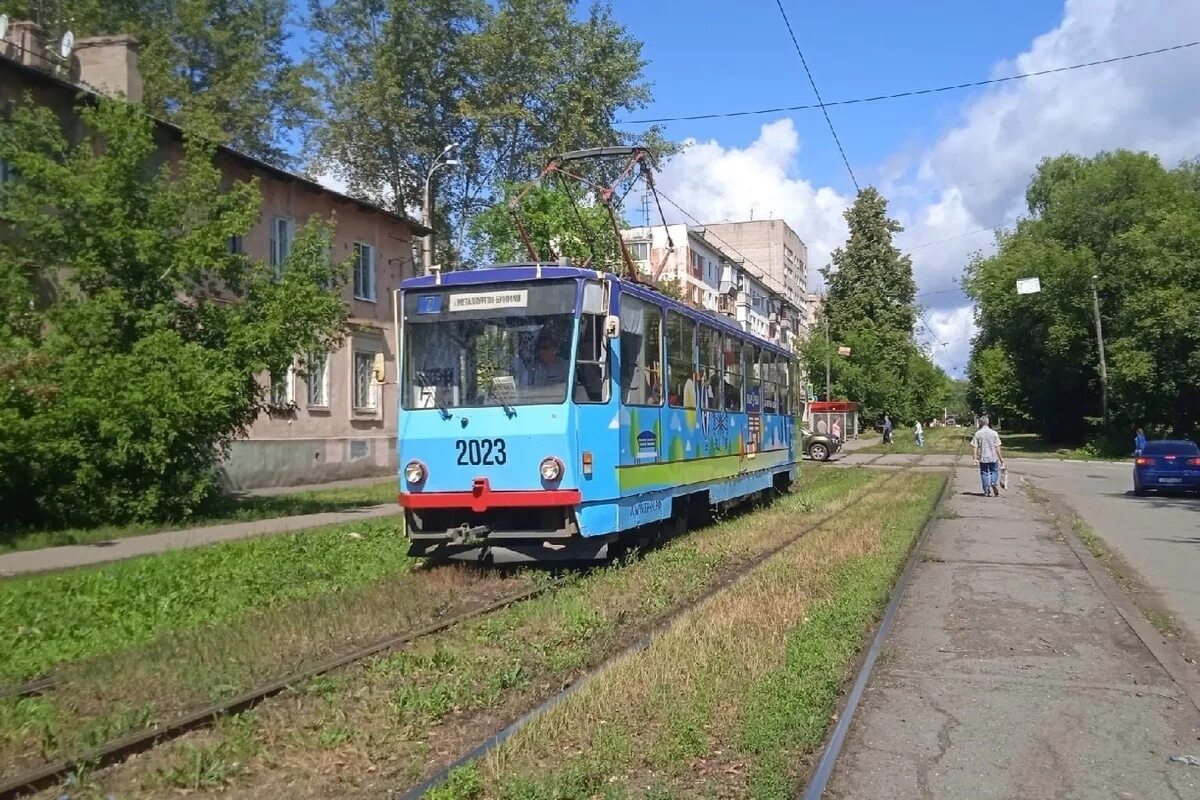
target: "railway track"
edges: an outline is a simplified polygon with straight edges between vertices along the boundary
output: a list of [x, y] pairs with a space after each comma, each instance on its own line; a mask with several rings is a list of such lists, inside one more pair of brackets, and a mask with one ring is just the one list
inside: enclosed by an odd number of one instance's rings
[[[752, 559], [735, 572], [711, 587], [693, 601], [675, 610], [650, 632], [634, 643], [589, 669], [561, 690], [521, 717], [487, 738], [418, 785], [403, 791], [400, 800], [417, 800], [447, 780], [453, 771], [478, 760], [502, 744], [523, 728], [556, 706], [614, 663], [646, 649], [676, 624], [687, 613], [720, 594], [733, 588], [778, 554], [822, 528], [842, 513], [864, 501], [868, 496], [919, 465], [927, 455], [921, 453], [918, 458], [890, 473], [881, 483], [868, 486], [850, 501], [787, 537], [783, 541]], [[911, 561], [919, 547], [919, 542], [913, 549], [905, 568], [905, 574], [911, 572]], [[946, 488], [938, 498], [938, 506], [944, 500]], [[961, 452], [961, 446], [954, 454], [956, 464]], [[952, 476], [948, 476], [947, 487]]]
[[[84, 764], [93, 769], [110, 766], [189, 732], [209, 726], [221, 717], [243, 712], [278, 694], [312, 679], [370, 657], [397, 650], [419, 640], [563, 586], [571, 578], [560, 578], [544, 585], [521, 591], [419, 629], [384, 639], [337, 656], [225, 700], [186, 713], [149, 728], [132, 733], [70, 757], [37, 767], [0, 782], [0, 800], [20, 797], [52, 786]], [[735, 585], [768, 560], [865, 499], [869, 492], [889, 483], [922, 462], [923, 456], [888, 475], [885, 479], [753, 559], [690, 603], [676, 610], [647, 636], [586, 673], [540, 706], [479, 745], [418, 787], [409, 791], [404, 797], [417, 797], [444, 780], [452, 770], [478, 758], [497, 746], [530, 721], [554, 706], [612, 661], [646, 648], [686, 612]], [[17, 685], [0, 688], [0, 698], [25, 697], [49, 693], [59, 687], [59, 681], [53, 676], [46, 676]]]
[[[220, 717], [244, 711], [279, 693], [327, 673], [370, 657], [389, 652], [472, 619], [478, 618], [560, 587], [571, 579], [565, 577], [511, 595], [413, 631], [387, 638], [334, 657], [233, 697], [184, 714], [152, 727], [114, 740], [71, 757], [41, 766], [0, 782], [0, 800], [19, 797], [51, 786], [83, 764], [93, 769], [113, 764], [196, 729], [208, 726]], [[51, 691], [59, 684], [52, 676], [6, 688], [4, 697], [30, 696]]]

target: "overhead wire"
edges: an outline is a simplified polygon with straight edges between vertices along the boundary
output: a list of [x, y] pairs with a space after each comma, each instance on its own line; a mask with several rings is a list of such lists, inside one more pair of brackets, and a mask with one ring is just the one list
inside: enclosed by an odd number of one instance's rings
[[1200, 46], [1200, 40], [1149, 50], [1064, 66], [974, 81], [904, 91], [883, 95], [869, 96], [824, 102], [767, 108], [680, 116], [626, 120], [619, 123], [624, 125], [641, 124], [650, 124], [762, 115], [784, 112], [819, 109], [823, 111], [829, 107], [870, 103], [993, 85], [1094, 67], [1178, 51]]
[[856, 191], [861, 191], [860, 187], [827, 109], [827, 105], [823, 101], [805, 57], [799, 45], [781, 0], [776, 0], [777, 5], [784, 22], [810, 84], [813, 90], [832, 136]]

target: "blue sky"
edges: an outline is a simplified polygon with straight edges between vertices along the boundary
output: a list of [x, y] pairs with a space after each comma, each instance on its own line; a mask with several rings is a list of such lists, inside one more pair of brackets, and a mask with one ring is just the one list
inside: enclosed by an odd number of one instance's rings
[[[972, 3], [950, 0], [914, 3], [844, 2], [820, 3], [785, 0], [783, 4], [824, 100], [831, 101], [988, 78], [996, 64], [1023, 50], [1036, 35], [1052, 28], [1063, 10], [1053, 2]], [[668, 117], [811, 103], [815, 99], [774, 0], [667, 2], [614, 0], [615, 14], [644, 44], [648, 78], [654, 83], [655, 102], [640, 117]], [[832, 119], [860, 183], [878, 182], [881, 166], [896, 153], [932, 140], [955, 117], [970, 92], [961, 90], [942, 94], [830, 109]], [[804, 144], [801, 162], [806, 178], [849, 194], [853, 188], [819, 110], [790, 113]], [[671, 138], [715, 138], [730, 146], [743, 146], [756, 139], [761, 123], [786, 115], [776, 115], [671, 123], [666, 128]]]
[[[1024, 211], [1023, 192], [1040, 159], [1066, 152], [1087, 155], [1119, 147], [1150, 151], [1169, 164], [1200, 155], [1200, 109], [1194, 99], [1200, 81], [1200, 47], [988, 87], [829, 109], [860, 185], [875, 184], [889, 200], [891, 213], [907, 228], [898, 241], [911, 255], [924, 312], [920, 336], [937, 362], [955, 376], [963, 376], [974, 326], [972, 308], [956, 284], [972, 254], [991, 250], [993, 228], [1010, 225]], [[1055, 0], [878, 2], [782, 0], [825, 102], [1058, 68], [1200, 40], [1200, 2], [1179, 0]], [[785, 219], [809, 246], [810, 288], [820, 288], [819, 270], [845, 238], [843, 211], [853, 201], [854, 190], [819, 109], [736, 118], [670, 123], [666, 134], [687, 147], [662, 168], [658, 186], [705, 223], [769, 216]], [[815, 99], [774, 0], [612, 0], [616, 17], [642, 42], [655, 101], [628, 118], [668, 117], [810, 103]]]

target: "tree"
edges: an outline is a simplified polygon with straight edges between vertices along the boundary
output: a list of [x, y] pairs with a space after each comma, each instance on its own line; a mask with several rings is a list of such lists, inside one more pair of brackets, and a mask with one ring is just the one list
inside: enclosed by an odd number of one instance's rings
[[346, 309], [336, 288], [344, 281], [344, 267], [330, 262], [331, 227], [317, 219], [302, 228], [279, 277], [264, 263], [230, 252], [229, 237], [246, 233], [259, 217], [257, 181], [235, 183], [225, 191], [212, 143], [188, 136], [180, 160], [160, 164], [152, 123], [142, 112], [121, 102], [103, 100], [79, 109], [88, 135], [72, 145], [50, 109], [22, 103], [0, 130], [0, 157], [14, 165], [21, 177], [0, 187], [0, 310], [0, 502], [9, 521], [43, 524], [79, 524], [187, 517], [217, 489], [214, 463], [258, 416], [266, 389], [253, 376], [269, 371], [280, 374], [296, 354], [335, 348], [345, 328]]
[[[1096, 276], [1107, 353], [1111, 418], [1117, 431], [1140, 427], [1188, 436], [1200, 426], [1200, 271], [1195, 266], [1200, 253], [1200, 172], [1194, 163], [1168, 169], [1150, 154], [1118, 151], [1085, 158], [1068, 155], [1041, 162], [1026, 194], [1029, 216], [998, 238], [995, 256], [975, 258], [965, 271], [964, 287], [977, 304], [979, 332], [973, 345], [971, 371], [974, 396], [985, 402], [1014, 406], [1048, 439], [1074, 444], [1099, 433], [1100, 402], [1099, 359], [1092, 310], [1092, 276]], [[1043, 291], [1033, 295], [1016, 295], [1013, 285], [1018, 278], [1039, 276]], [[1005, 380], [1012, 389], [997, 388]]]
[[[803, 352], [810, 376], [823, 377], [827, 354], [831, 365], [834, 395], [858, 401], [867, 417], [887, 413], [903, 421], [935, 415], [929, 412], [944, 402], [948, 389], [948, 379], [916, 345], [912, 331], [916, 322], [915, 287], [910, 259], [895, 247], [891, 237], [902, 230], [900, 224], [887, 216], [887, 202], [873, 186], [862, 190], [845, 214], [850, 234], [845, 246], [833, 251], [830, 265], [822, 269], [828, 289], [815, 330], [820, 331], [828, 323], [830, 345], [822, 334], [811, 336]], [[840, 344], [852, 348], [849, 358], [833, 355]]]
[[[523, 197], [518, 212], [541, 261], [565, 256], [576, 264], [584, 264], [608, 271], [623, 271], [620, 244], [605, 208], [601, 205], [575, 202], [562, 188], [540, 184], [531, 188]], [[471, 224], [471, 237], [474, 250], [491, 262], [506, 263], [531, 260], [506, 200], [494, 205], [476, 216]], [[508, 187], [508, 195], [513, 196], [522, 187]]]
[[49, 28], [61, 31], [69, 25], [77, 36], [128, 33], [140, 40], [139, 64], [144, 80], [144, 105], [151, 113], [184, 125], [191, 130], [203, 130], [208, 137], [277, 166], [294, 166], [291, 138], [306, 127], [315, 112], [313, 91], [307, 82], [309, 69], [296, 64], [288, 52], [286, 26], [287, 0], [122, 0], [113, 4], [96, 0], [62, 0], [54, 17], [44, 17], [45, 4], [33, 0], [0, 0], [0, 9], [17, 18], [42, 19]]
[[[595, 3], [581, 16], [577, 0], [514, 0], [455, 2], [448, 0], [311, 0], [317, 37], [313, 57], [325, 75], [323, 123], [310, 143], [312, 169], [343, 179], [352, 193], [403, 211], [420, 207], [423, 183], [433, 161], [448, 144], [460, 144], [461, 165], [436, 172], [432, 193], [434, 227], [459, 233], [437, 241], [440, 263], [453, 264], [463, 260], [457, 250], [470, 218], [498, 201], [509, 187], [534, 178], [550, 155], [564, 150], [635, 142], [634, 138], [615, 129], [617, 113], [642, 107], [650, 100], [649, 87], [642, 78], [641, 44], [616, 22], [607, 3]], [[660, 150], [669, 149], [656, 128], [636, 137]]]

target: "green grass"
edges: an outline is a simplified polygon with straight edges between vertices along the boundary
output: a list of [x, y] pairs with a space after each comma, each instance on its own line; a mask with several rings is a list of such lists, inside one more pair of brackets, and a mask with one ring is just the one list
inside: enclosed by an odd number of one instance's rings
[[925, 447], [917, 447], [911, 429], [898, 429], [893, 432], [893, 443], [889, 445], [881, 442], [854, 451], [858, 453], [871, 454], [891, 453], [896, 454], [954, 454], [963, 441], [969, 441], [973, 431], [968, 428], [958, 427], [956, 428], [926, 428], [924, 432]]
[[177, 551], [92, 568], [0, 581], [0, 651], [6, 656], [0, 664], [0, 683], [28, 678], [63, 663], [105, 654], [152, 638], [168, 629], [181, 630], [229, 620], [251, 611], [362, 585], [386, 575], [406, 571], [411, 564], [398, 520], [369, 520], [293, 533]]
[[771, 800], [794, 797], [807, 757], [821, 741], [854, 657], [888, 597], [897, 574], [932, 507], [944, 475], [908, 475], [872, 493], [870, 501], [848, 510], [827, 528], [780, 553], [748, 579], [689, 614], [648, 649], [622, 660], [521, 732], [483, 762], [462, 770], [434, 796], [446, 800], [492, 797], [520, 800], [649, 797], [750, 797]]
[[[852, 493], [879, 479], [867, 469], [811, 470], [797, 491], [763, 510], [697, 530], [635, 560], [578, 574], [561, 588], [413, 644], [404, 650], [371, 660], [281, 702], [259, 709], [261, 736], [268, 744], [251, 773], [238, 781], [241, 790], [269, 794], [282, 783], [308, 786], [309, 795], [338, 794], [345, 789], [321, 764], [336, 756], [342, 778], [390, 772], [389, 785], [418, 781], [431, 753], [450, 752], [496, 720], [512, 718], [536, 699], [613, 652], [633, 635], [702, 593], [739, 564], [772, 546], [786, 533], [820, 513], [837, 507]], [[141, 786], [162, 761], [181, 764], [188, 756], [173, 745], [130, 774], [114, 776], [112, 788]]]
[[74, 544], [86, 544], [192, 527], [337, 511], [396, 502], [396, 480], [388, 479], [375, 484], [265, 496], [225, 496], [218, 498], [189, 519], [125, 525], [52, 530], [0, 529], [0, 553]]
[[1079, 447], [1065, 447], [1047, 442], [1035, 434], [1021, 433], [1008, 433], [1000, 431], [1004, 452], [1007, 457], [1042, 458], [1072, 460], [1098, 460], [1119, 461], [1126, 460], [1132, 456], [1126, 454], [1103, 453], [1091, 445]]

